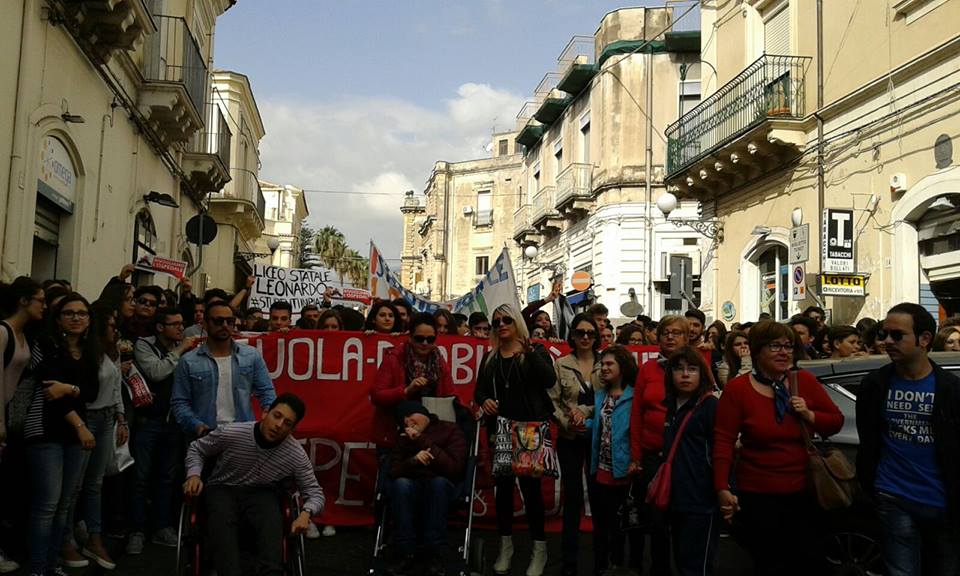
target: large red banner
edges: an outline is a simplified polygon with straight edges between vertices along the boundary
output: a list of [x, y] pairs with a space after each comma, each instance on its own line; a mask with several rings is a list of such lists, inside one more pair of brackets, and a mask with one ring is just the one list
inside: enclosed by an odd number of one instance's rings
[[[250, 343], [260, 349], [278, 393], [291, 392], [302, 398], [307, 406], [306, 418], [297, 426], [296, 434], [309, 454], [326, 497], [326, 508], [319, 522], [334, 525], [362, 525], [372, 523], [376, 470], [375, 445], [372, 441], [372, 421], [374, 412], [369, 395], [385, 351], [406, 338], [349, 332], [314, 331], [292, 331], [282, 334], [267, 334], [250, 339]], [[472, 406], [477, 370], [484, 353], [489, 347], [487, 341], [470, 337], [444, 336], [438, 339], [438, 346], [450, 365], [456, 394], [464, 405]], [[545, 507], [548, 517], [558, 517], [561, 503], [560, 484], [558, 480], [544, 480]], [[474, 492], [474, 514], [494, 518], [493, 489], [483, 488]], [[631, 347], [640, 362], [657, 355], [657, 348], [650, 346]], [[569, 352], [567, 343], [544, 343], [551, 354], [557, 358]], [[517, 497], [517, 513], [522, 514], [522, 502]]]

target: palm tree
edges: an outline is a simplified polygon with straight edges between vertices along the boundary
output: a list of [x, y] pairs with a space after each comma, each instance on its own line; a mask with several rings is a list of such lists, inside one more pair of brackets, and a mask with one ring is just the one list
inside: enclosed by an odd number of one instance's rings
[[316, 252], [324, 266], [331, 269], [336, 269], [337, 264], [342, 257], [347, 248], [344, 235], [335, 226], [325, 226], [316, 232]]
[[369, 280], [369, 258], [364, 258], [357, 253], [357, 258], [350, 262], [350, 267], [347, 273], [351, 283], [355, 288], [366, 288]]

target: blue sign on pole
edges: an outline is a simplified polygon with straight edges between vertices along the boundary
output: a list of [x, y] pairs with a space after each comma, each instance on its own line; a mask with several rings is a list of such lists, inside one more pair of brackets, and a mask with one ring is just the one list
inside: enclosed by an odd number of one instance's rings
[[527, 288], [526, 303], [528, 304], [535, 301], [540, 300], [541, 286], [540, 284], [536, 284], [531, 286]]

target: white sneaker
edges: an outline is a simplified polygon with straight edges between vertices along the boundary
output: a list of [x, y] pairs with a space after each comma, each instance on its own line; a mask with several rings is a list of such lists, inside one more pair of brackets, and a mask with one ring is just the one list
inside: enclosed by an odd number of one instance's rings
[[8, 558], [1, 548], [0, 551], [0, 574], [5, 574], [13, 572], [19, 569], [19, 564], [13, 560]]
[[320, 538], [320, 533], [316, 525], [312, 522], [310, 522], [306, 531], [305, 536], [306, 538], [311, 540]]
[[323, 529], [322, 534], [324, 537], [331, 537], [336, 535], [336, 530], [334, 526], [330, 525], [326, 525]]

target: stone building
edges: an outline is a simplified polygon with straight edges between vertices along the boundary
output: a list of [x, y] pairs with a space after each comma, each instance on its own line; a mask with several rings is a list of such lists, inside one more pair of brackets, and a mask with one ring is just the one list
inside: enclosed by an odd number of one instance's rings
[[852, 323], [862, 317], [882, 317], [891, 305], [904, 301], [920, 302], [940, 317], [960, 313], [960, 168], [956, 164], [952, 143], [960, 132], [960, 96], [957, 73], [960, 68], [960, 2], [946, 0], [850, 3], [807, 0], [738, 0], [702, 6], [702, 29], [714, 31], [702, 38], [704, 101], [670, 126], [663, 125], [670, 142], [666, 180], [679, 197], [702, 201], [704, 214], [716, 217], [726, 231], [712, 264], [717, 280], [704, 294], [705, 308], [726, 320], [750, 321], [764, 311], [781, 320], [815, 303], [832, 312], [834, 323]]
[[511, 249], [511, 256], [515, 262], [520, 251], [512, 241], [513, 215], [522, 157], [518, 152], [514, 133], [493, 134], [492, 157], [462, 162], [436, 162], [421, 198], [408, 191], [402, 210], [404, 222], [404, 236], [401, 258], [402, 281], [406, 287], [429, 299], [440, 301], [454, 299], [473, 289], [506, 246]]
[[[217, 20], [236, 0], [118, 0], [110, 1], [24, 0], [4, 3], [0, 25], [0, 157], [0, 276], [4, 281], [21, 274], [69, 279], [80, 292], [96, 297], [106, 280], [123, 266], [147, 253], [184, 260], [196, 269], [200, 254], [186, 239], [185, 226], [210, 194], [219, 191], [232, 176], [231, 140], [239, 138], [212, 100], [210, 68]], [[140, 275], [137, 281], [165, 284], [173, 280], [159, 275]]]
[[[261, 181], [260, 185], [265, 199], [265, 229], [257, 244], [257, 252], [262, 254], [271, 253], [270, 257], [260, 259], [256, 262], [275, 266], [291, 268], [298, 268], [301, 258], [299, 240], [300, 233], [303, 223], [309, 215], [309, 211], [303, 189], [290, 185], [282, 185]], [[276, 249], [271, 249], [273, 245], [271, 240], [275, 240]]]

